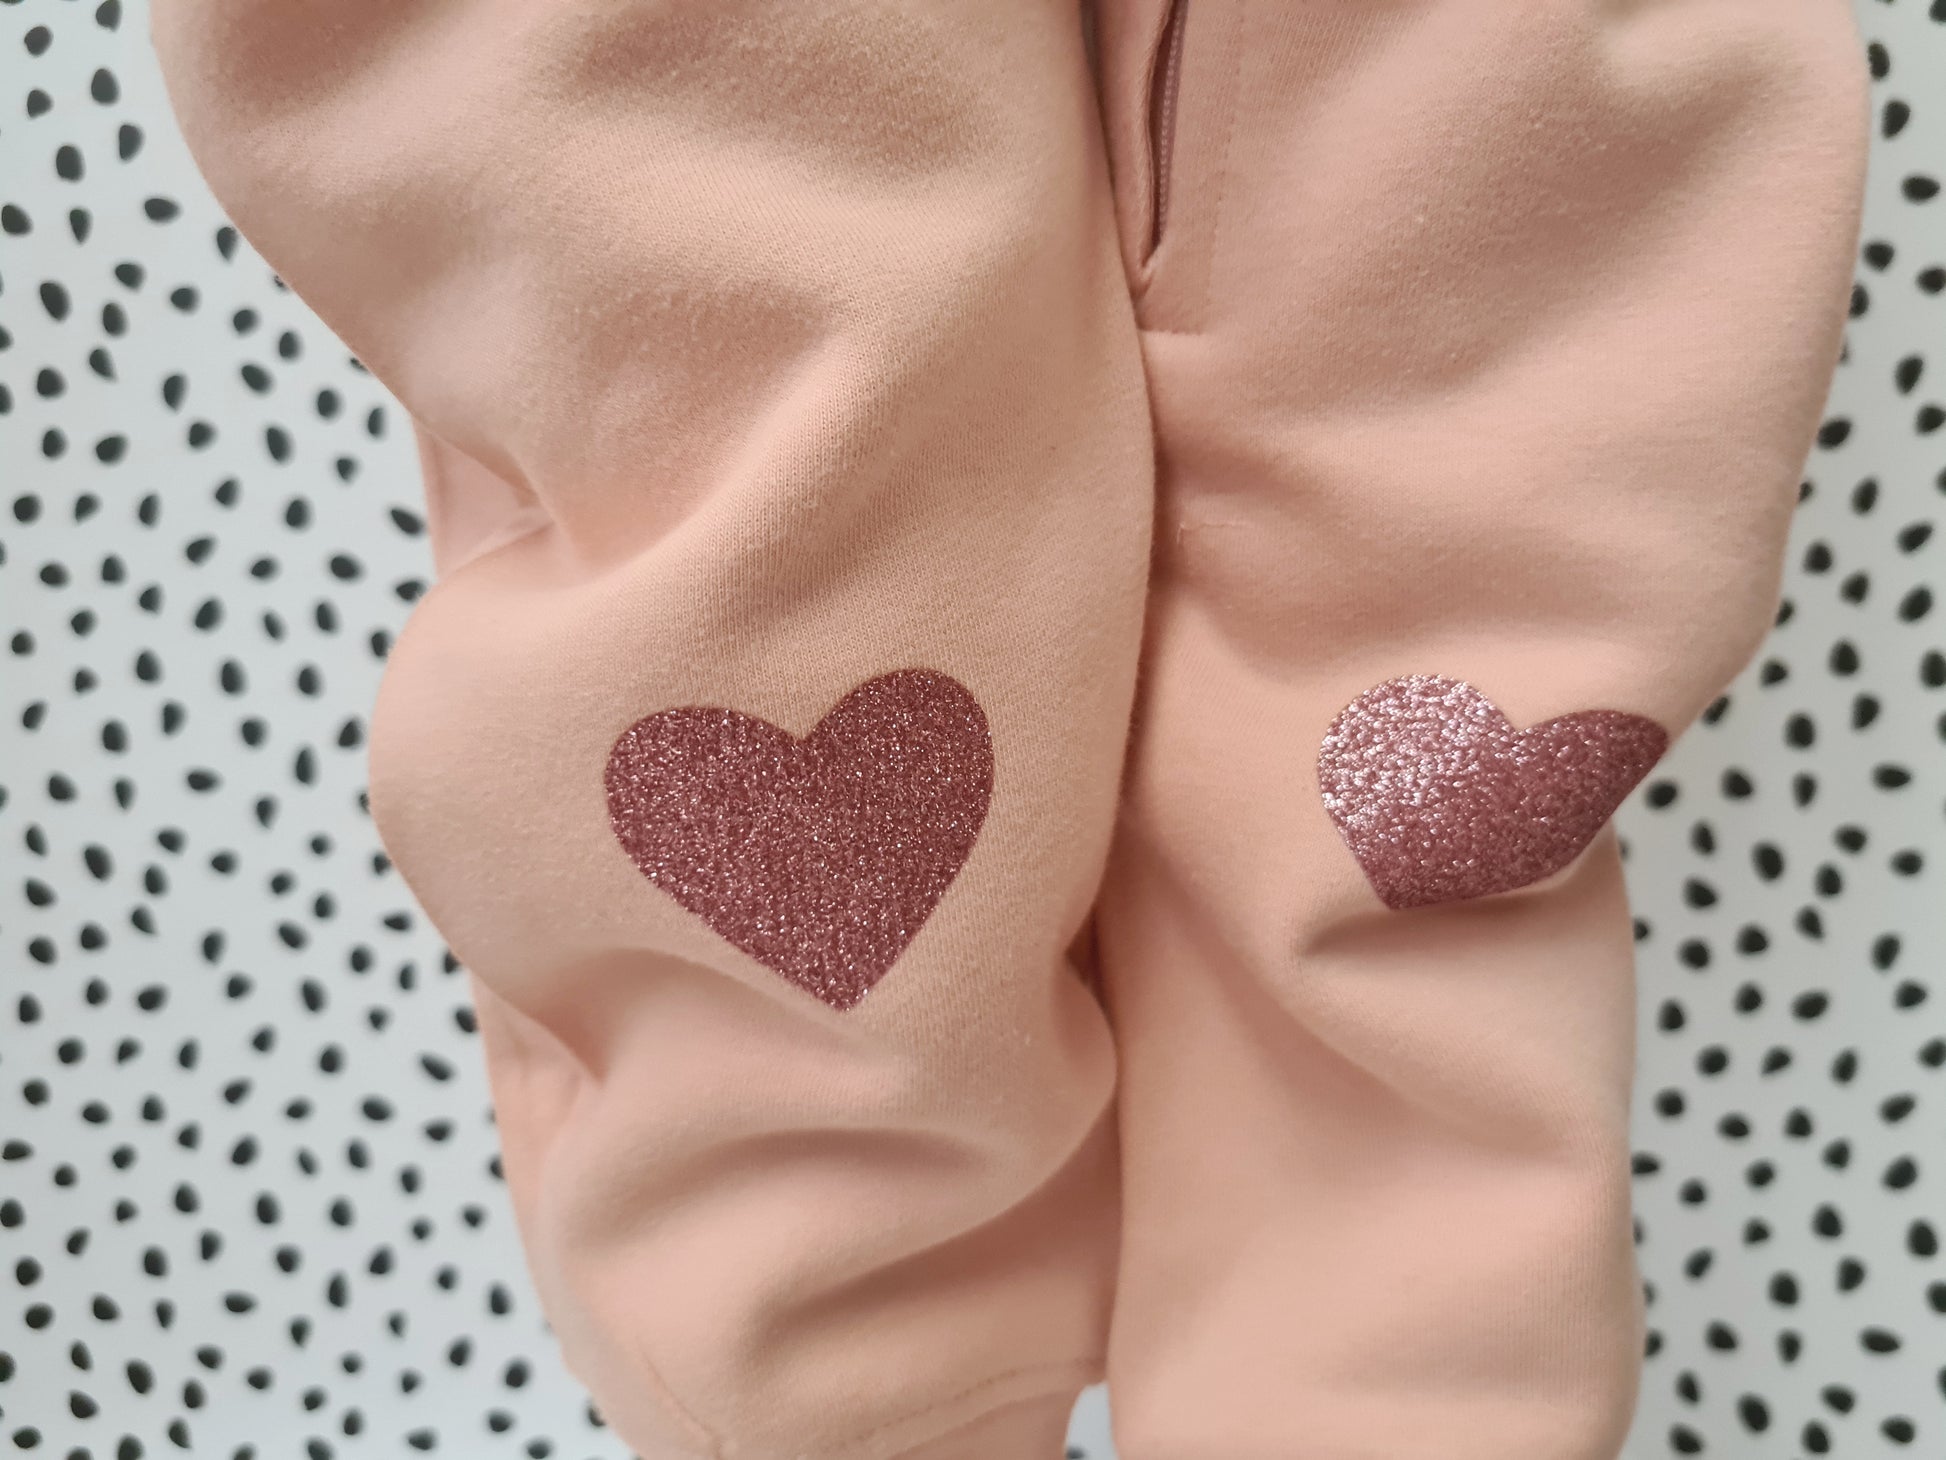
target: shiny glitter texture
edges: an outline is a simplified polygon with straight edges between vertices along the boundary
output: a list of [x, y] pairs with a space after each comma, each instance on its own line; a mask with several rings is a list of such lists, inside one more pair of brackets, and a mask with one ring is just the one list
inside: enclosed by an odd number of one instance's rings
[[1335, 718], [1320, 747], [1317, 770], [1325, 807], [1383, 903], [1397, 910], [1506, 892], [1539, 881], [1565, 866], [1591, 841], [1631, 789], [1663, 754], [1670, 738], [1660, 725], [1642, 716], [1611, 710], [1579, 711], [1516, 731], [1490, 700], [1464, 681], [1415, 674], [1387, 681], [1363, 693]]
[[604, 776], [611, 825], [623, 848], [646, 877], [736, 947], [839, 1011], [854, 1007], [902, 954], [969, 856], [989, 806], [995, 764], [986, 716], [967, 688], [943, 673], [906, 668], [871, 679], [851, 691], [802, 740], [761, 719], [718, 707], [684, 707], [650, 715], [629, 726], [611, 749]]

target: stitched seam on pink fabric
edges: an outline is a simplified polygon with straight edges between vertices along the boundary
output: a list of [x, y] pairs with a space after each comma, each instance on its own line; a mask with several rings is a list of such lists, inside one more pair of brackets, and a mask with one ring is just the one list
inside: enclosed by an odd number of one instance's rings
[[[1161, 0], [1158, 23], [1149, 39], [1143, 63], [1139, 118], [1143, 145], [1132, 149], [1142, 173], [1141, 180], [1140, 215], [1144, 228], [1152, 230], [1156, 207], [1157, 185], [1153, 124], [1153, 102], [1174, 0]], [[1146, 273], [1153, 252], [1152, 241], [1145, 239], [1138, 253], [1138, 268]]]
[[[1105, 1373], [1105, 1356], [1097, 1354], [1004, 1370], [935, 1401], [884, 1420], [866, 1430], [835, 1442], [827, 1452], [837, 1457], [867, 1446], [879, 1435], [965, 1401], [985, 1390], [1012, 1380], [1038, 1374], [1061, 1375], [1061, 1383], [1008, 1401], [1008, 1405], [1030, 1402], [1078, 1380], [1081, 1386], [1100, 1381]], [[723, 1441], [678, 1400], [639, 1340], [630, 1346], [658, 1402], [687, 1432], [684, 1442], [704, 1447], [691, 1453], [695, 1460], [723, 1460]], [[996, 1410], [984, 1410], [898, 1451], [901, 1456], [922, 1450], [982, 1421]]]
[[[883, 1422], [837, 1445], [838, 1452], [868, 1444], [873, 1437], [971, 1398], [982, 1391], [1015, 1379], [1038, 1374], [1063, 1375], [1063, 1385], [1079, 1377], [1083, 1385], [1098, 1381], [1104, 1370], [1105, 1358], [1101, 1355], [1091, 1355], [1063, 1361], [1023, 1366], [1000, 1372], [936, 1401]], [[996, 1410], [985, 1410], [904, 1449], [900, 1454], [909, 1454], [940, 1442], [958, 1431], [983, 1421]], [[1024, 1394], [1008, 1404], [1023, 1403], [1056, 1391], [1060, 1386], [1052, 1386], [1043, 1393]]]
[[1149, 234], [1145, 245], [1144, 262], [1153, 257], [1162, 238], [1167, 220], [1188, 0], [1167, 0], [1156, 60], [1151, 66], [1148, 90], [1151, 188]]
[[1239, 8], [1231, 42], [1231, 54], [1227, 69], [1229, 92], [1227, 99], [1228, 117], [1223, 144], [1216, 160], [1215, 196], [1211, 201], [1209, 226], [1203, 242], [1201, 265], [1201, 284], [1194, 317], [1204, 323], [1204, 328], [1185, 332], [1202, 333], [1206, 326], [1216, 250], [1221, 236], [1222, 214], [1229, 195], [1230, 161], [1241, 103], [1244, 47], [1243, 38], [1245, 20], [1243, 11]]
[[[1213, 44], [1219, 39], [1214, 28], [1204, 25], [1219, 63], [1211, 69], [1226, 85], [1214, 100], [1228, 108], [1223, 137], [1212, 168], [1215, 191], [1204, 220], [1192, 216], [1178, 221], [1166, 250], [1160, 239], [1143, 259], [1131, 287], [1131, 297], [1136, 306], [1138, 329], [1143, 334], [1192, 336], [1205, 335], [1215, 251], [1230, 178], [1230, 161], [1237, 129], [1242, 70], [1244, 17], [1240, 8], [1232, 8], [1228, 31], [1221, 38], [1224, 48], [1218, 53]], [[1181, 275], [1186, 265], [1198, 269], [1191, 296], [1177, 300], [1167, 313], [1199, 322], [1189, 326], [1152, 325], [1142, 321], [1143, 306], [1166, 266], [1173, 275]], [[1178, 97], [1178, 117], [1185, 103]]]
[[630, 1348], [647, 1379], [655, 1399], [668, 1415], [686, 1432], [685, 1439], [687, 1443], [700, 1443], [703, 1447], [697, 1454], [697, 1460], [721, 1460], [723, 1441], [682, 1404], [664, 1378], [659, 1368], [646, 1352], [642, 1342], [639, 1338], [630, 1344]]

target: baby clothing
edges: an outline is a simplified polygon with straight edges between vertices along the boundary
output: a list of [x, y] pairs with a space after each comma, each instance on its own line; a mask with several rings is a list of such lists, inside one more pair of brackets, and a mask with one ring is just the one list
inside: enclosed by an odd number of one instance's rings
[[1643, 1333], [1629, 1216], [1630, 928], [1610, 813], [1752, 652], [1775, 610], [1783, 536], [1844, 323], [1867, 137], [1863, 53], [1845, 0], [1300, 0], [1013, 0], [155, 0], [152, 29], [189, 146], [236, 225], [414, 417], [438, 578], [393, 649], [371, 727], [371, 808], [386, 850], [472, 979], [513, 1210], [549, 1323], [612, 1428], [647, 1460], [1052, 1460], [1078, 1389], [1106, 1376], [1125, 1460], [1613, 1460], [1633, 1409]]

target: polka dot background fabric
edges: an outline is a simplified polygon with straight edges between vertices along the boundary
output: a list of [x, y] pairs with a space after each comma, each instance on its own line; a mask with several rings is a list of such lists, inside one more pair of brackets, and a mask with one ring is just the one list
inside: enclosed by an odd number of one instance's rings
[[[398, 409], [226, 224], [174, 134], [138, 4], [125, 0], [5, 0], [0, 16], [0, 919], [0, 1449], [103, 1460], [188, 1453], [245, 1460], [439, 1454], [600, 1460], [625, 1455], [562, 1366], [529, 1287], [497, 1167], [494, 1129], [463, 977], [381, 853], [362, 801], [365, 719], [389, 643], [429, 579], [415, 456]], [[1847, 349], [1802, 490], [1782, 614], [1764, 652], [1622, 809], [1640, 952], [1641, 1045], [1634, 1184], [1652, 1334], [1631, 1457], [1946, 1456], [1946, 685], [1946, 198], [1946, 0], [1859, 0], [1875, 81], [1875, 157]], [[1095, 1390], [1077, 1412], [1070, 1455], [1109, 1460], [1106, 1403]]]

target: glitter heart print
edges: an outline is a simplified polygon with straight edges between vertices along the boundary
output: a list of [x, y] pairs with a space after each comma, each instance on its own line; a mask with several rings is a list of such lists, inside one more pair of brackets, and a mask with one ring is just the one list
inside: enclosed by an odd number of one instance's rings
[[1506, 892], [1542, 880], [1575, 859], [1669, 745], [1663, 727], [1642, 716], [1611, 710], [1579, 711], [1518, 731], [1488, 698], [1462, 680], [1413, 674], [1387, 681], [1362, 693], [1335, 718], [1320, 747], [1317, 772], [1326, 809], [1381, 900], [1397, 910]]
[[802, 739], [759, 718], [720, 707], [684, 707], [649, 715], [624, 730], [609, 754], [604, 777], [611, 824], [617, 839], [643, 875], [736, 947], [837, 1010], [852, 1009], [902, 954], [967, 859], [989, 807], [995, 765], [986, 716], [967, 688], [941, 672], [907, 668], [871, 679], [851, 691]]

